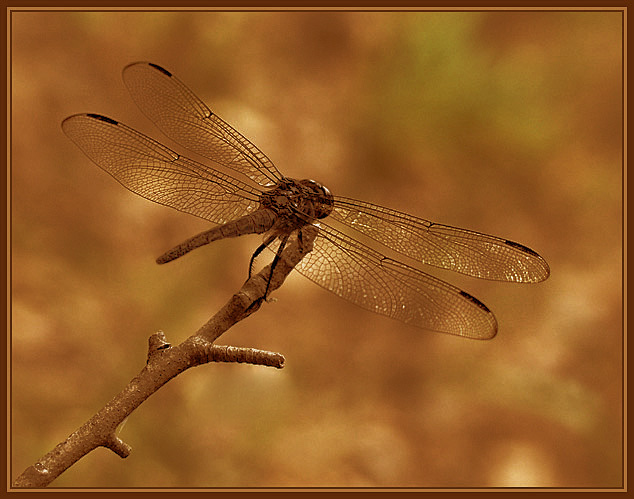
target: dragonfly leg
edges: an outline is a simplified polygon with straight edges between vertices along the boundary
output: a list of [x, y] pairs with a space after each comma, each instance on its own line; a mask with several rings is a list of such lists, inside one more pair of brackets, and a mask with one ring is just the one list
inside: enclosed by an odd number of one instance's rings
[[272, 279], [275, 268], [279, 260], [289, 238], [289, 234], [288, 234], [281, 238], [280, 245], [271, 264], [271, 268], [267, 282], [263, 298], [265, 301], [267, 298], [268, 290]]
[[297, 231], [297, 241], [300, 252], [304, 253], [304, 247], [303, 232], [304, 228], [303, 228]]
[[[285, 246], [289, 236], [287, 235], [281, 239], [282, 240], [279, 247], [271, 264], [271, 269], [267, 281], [266, 287], [263, 295], [255, 300], [247, 309], [248, 312], [253, 308], [257, 309], [263, 301], [266, 301], [268, 292], [274, 271], [281, 254]], [[257, 248], [252, 257], [249, 268], [249, 278], [251, 277], [252, 269], [255, 258], [268, 246], [275, 240], [276, 236], [272, 236]]]
[[272, 235], [265, 240], [255, 251], [252, 256], [250, 260], [248, 278], [252, 276], [253, 267], [256, 259], [266, 247], [267, 247], [276, 239], [276, 235]]

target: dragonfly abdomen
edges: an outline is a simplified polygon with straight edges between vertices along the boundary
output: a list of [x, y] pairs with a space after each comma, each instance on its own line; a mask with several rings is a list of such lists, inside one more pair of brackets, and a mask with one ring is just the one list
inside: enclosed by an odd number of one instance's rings
[[269, 231], [273, 226], [278, 216], [272, 211], [268, 209], [260, 209], [255, 212], [244, 216], [233, 221], [214, 227], [195, 236], [178, 245], [162, 255], [155, 261], [159, 264], [163, 264], [178, 258], [195, 249], [216, 240], [232, 237], [237, 237], [248, 234], [260, 234]]

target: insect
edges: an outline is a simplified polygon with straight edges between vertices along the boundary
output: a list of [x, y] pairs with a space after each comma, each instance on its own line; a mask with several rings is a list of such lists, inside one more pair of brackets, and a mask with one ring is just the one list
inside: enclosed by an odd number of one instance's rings
[[493, 314], [481, 301], [456, 287], [370, 247], [359, 240], [358, 235], [374, 240], [379, 246], [429, 265], [484, 279], [531, 283], [545, 280], [550, 272], [546, 261], [530, 248], [507, 239], [436, 223], [370, 203], [333, 195], [324, 185], [313, 180], [298, 180], [282, 175], [267, 156], [241, 134], [214, 113], [186, 86], [170, 72], [158, 65], [146, 62], [136, 62], [123, 69], [124, 82], [137, 106], [167, 136], [187, 149], [209, 160], [218, 168], [189, 159], [114, 119], [92, 113], [71, 115], [62, 122], [63, 131], [94, 162], [131, 191], [150, 200], [205, 219], [217, 225], [189, 239], [158, 258], [156, 262], [164, 264], [214, 240], [248, 234], [264, 234], [264, 239], [251, 261], [267, 247], [274, 249], [277, 260], [290, 237], [297, 237], [306, 226], [313, 225], [319, 229], [313, 248], [294, 269], [324, 288], [368, 310], [423, 328], [476, 339], [490, 339], [497, 333], [497, 323]]

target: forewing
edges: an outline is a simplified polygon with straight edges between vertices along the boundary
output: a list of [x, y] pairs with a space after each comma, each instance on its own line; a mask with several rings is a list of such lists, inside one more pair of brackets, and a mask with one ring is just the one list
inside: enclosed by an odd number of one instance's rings
[[259, 205], [259, 194], [257, 190], [240, 181], [211, 168], [181, 156], [154, 140], [112, 119], [97, 114], [76, 114], [62, 121], [63, 131], [90, 159], [131, 191], [150, 200], [197, 216], [219, 224], [224, 223], [256, 210]]
[[516, 282], [537, 282], [545, 280], [549, 275], [549, 268], [545, 260], [533, 250], [515, 242], [477, 232], [435, 223], [390, 209], [353, 199], [336, 197], [331, 217], [397, 252], [426, 264], [480, 278]]
[[184, 147], [221, 165], [245, 175], [262, 186], [273, 186], [282, 176], [268, 157], [246, 138], [214, 113], [184, 84], [168, 71], [157, 65], [146, 62], [138, 62], [126, 66], [123, 71], [123, 79], [134, 101], [144, 114], [167, 136]]
[[319, 285], [349, 301], [366, 309], [418, 327], [476, 339], [489, 339], [495, 336], [497, 329], [497, 322], [492, 312], [476, 298], [447, 283], [397, 261], [387, 258], [379, 253], [329, 226], [322, 224], [312, 250], [296, 267], [299, 272]]

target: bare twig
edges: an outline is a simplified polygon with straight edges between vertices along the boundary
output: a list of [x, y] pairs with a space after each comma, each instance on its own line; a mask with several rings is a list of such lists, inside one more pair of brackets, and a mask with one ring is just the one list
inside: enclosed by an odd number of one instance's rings
[[116, 429], [136, 408], [168, 381], [189, 368], [211, 362], [241, 362], [283, 368], [284, 358], [281, 354], [254, 349], [213, 345], [215, 340], [236, 323], [252, 314], [260, 307], [267, 284], [269, 293], [280, 287], [289, 273], [312, 248], [312, 243], [318, 231], [314, 226], [302, 228], [302, 238], [293, 238], [284, 250], [271, 275], [271, 264], [251, 277], [223, 308], [195, 333], [179, 345], [172, 348], [161, 331], [150, 336], [147, 361], [146, 365], [134, 379], [103, 408], [65, 440], [23, 472], [13, 483], [13, 487], [45, 487], [82, 457], [101, 445], [108, 448], [124, 459], [130, 454], [132, 448], [116, 436]]

